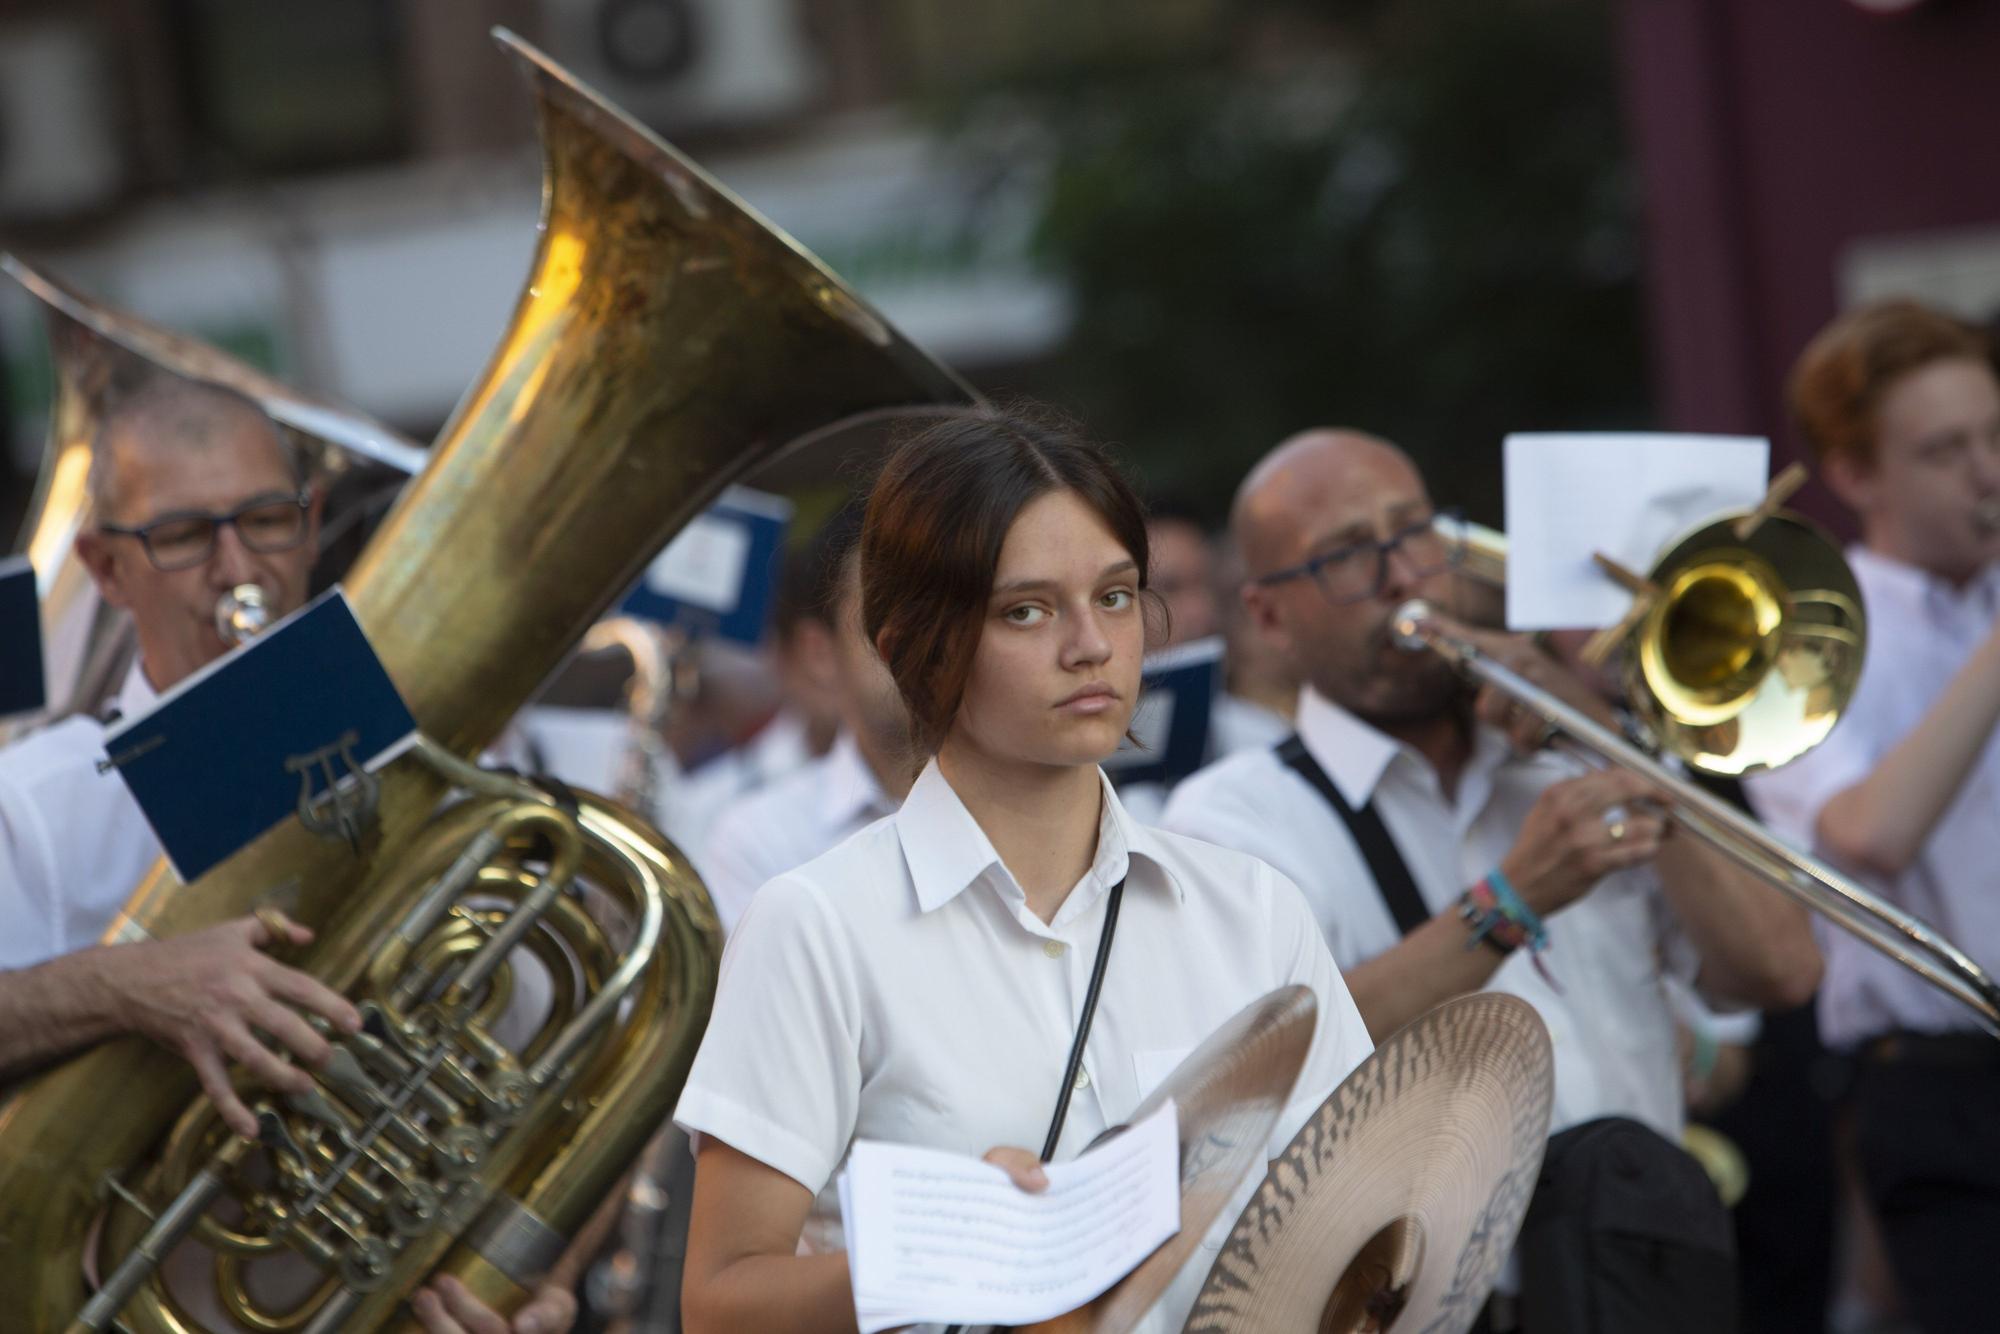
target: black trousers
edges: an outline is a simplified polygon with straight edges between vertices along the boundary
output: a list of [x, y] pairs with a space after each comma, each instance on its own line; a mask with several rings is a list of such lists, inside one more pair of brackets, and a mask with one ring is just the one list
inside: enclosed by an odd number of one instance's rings
[[1877, 1215], [1907, 1315], [1927, 1334], [1951, 1334], [2000, 1327], [1993, 1282], [2000, 1255], [2000, 1039], [1968, 1035], [1928, 1044], [1928, 1050], [1894, 1051], [1897, 1042], [1864, 1056], [1855, 1087], [1856, 1147], [1866, 1192]]

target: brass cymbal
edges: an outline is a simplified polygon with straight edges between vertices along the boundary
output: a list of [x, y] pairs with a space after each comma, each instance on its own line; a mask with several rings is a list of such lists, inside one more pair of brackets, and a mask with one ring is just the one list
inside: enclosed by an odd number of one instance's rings
[[1263, 1170], [1272, 1131], [1310, 1052], [1318, 1005], [1309, 987], [1293, 985], [1273, 991], [1240, 1011], [1191, 1053], [1129, 1117], [1135, 1124], [1171, 1098], [1176, 1104], [1181, 1153], [1181, 1222], [1179, 1231], [1111, 1289], [1085, 1307], [1026, 1329], [1041, 1334], [1116, 1334], [1134, 1328], [1173, 1281], [1250, 1172]]
[[1539, 1169], [1549, 1125], [1553, 1087], [1552, 1053], [1546, 1029], [1530, 1005], [1515, 996], [1486, 992], [1447, 1001], [1392, 1035], [1339, 1086], [1275, 1162], [1217, 1258], [1184, 1328], [1186, 1334], [1344, 1334], [1393, 1328], [1415, 1334], [1463, 1334], [1477, 1317], [1519, 1230]]

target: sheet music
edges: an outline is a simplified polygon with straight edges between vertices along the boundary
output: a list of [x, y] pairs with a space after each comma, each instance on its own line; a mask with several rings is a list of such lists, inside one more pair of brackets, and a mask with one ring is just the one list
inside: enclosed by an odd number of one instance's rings
[[1670, 542], [1725, 510], [1753, 507], [1764, 497], [1769, 469], [1769, 443], [1761, 438], [1639, 433], [1514, 433], [1504, 441], [1506, 525], [1509, 540], [1506, 589], [1508, 628], [1518, 630], [1615, 625], [1631, 605], [1631, 595], [1594, 566], [1592, 555], [1601, 552], [1644, 575]]
[[1101, 1294], [1180, 1228], [1177, 1114], [1170, 1100], [1149, 1118], [1072, 1162], [1047, 1164], [1048, 1189], [1032, 1194], [1017, 1189], [1002, 1169], [951, 1152], [863, 1141], [856, 1144], [838, 1184], [857, 1314], [862, 1334], [922, 1321], [1015, 1325], [1045, 1320], [1077, 1308]]

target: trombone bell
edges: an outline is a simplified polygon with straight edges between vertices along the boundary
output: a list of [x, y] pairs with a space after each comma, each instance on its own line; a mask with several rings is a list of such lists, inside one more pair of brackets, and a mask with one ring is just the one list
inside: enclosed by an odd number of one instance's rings
[[1654, 567], [1649, 580], [1659, 590], [1628, 647], [1627, 698], [1663, 747], [1703, 773], [1734, 776], [1783, 765], [1825, 740], [1858, 684], [1865, 651], [1865, 620], [1858, 585], [1833, 540], [1812, 522], [1788, 512], [1767, 517], [1747, 536], [1740, 535], [1734, 513], [1702, 526], [1670, 547]]

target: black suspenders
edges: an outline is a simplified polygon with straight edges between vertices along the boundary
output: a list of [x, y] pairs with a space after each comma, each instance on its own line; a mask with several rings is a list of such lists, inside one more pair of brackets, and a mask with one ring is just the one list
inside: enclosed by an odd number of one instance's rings
[[1423, 902], [1406, 863], [1372, 803], [1357, 809], [1350, 805], [1321, 766], [1306, 749], [1300, 737], [1294, 734], [1275, 749], [1280, 760], [1308, 781], [1346, 825], [1366, 861], [1379, 893], [1402, 934], [1407, 935], [1429, 920], [1433, 915]]

